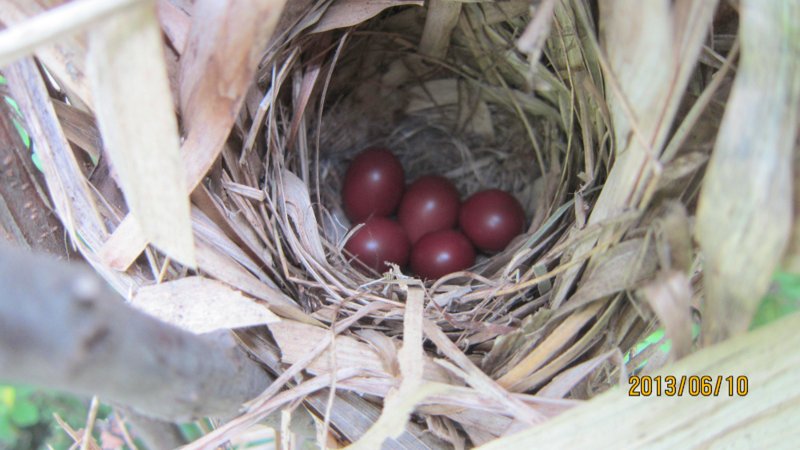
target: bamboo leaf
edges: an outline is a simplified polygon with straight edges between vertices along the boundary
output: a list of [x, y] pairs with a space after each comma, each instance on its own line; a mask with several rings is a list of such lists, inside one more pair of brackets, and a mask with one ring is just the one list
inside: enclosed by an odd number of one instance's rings
[[[796, 420], [797, 408], [795, 400], [800, 394], [800, 386], [796, 381], [800, 375], [800, 352], [795, 351], [800, 344], [800, 335], [796, 331], [800, 325], [800, 314], [795, 314], [775, 323], [694, 354], [664, 368], [656, 375], [676, 377], [679, 383], [683, 376], [710, 376], [712, 391], [719, 378], [720, 384], [719, 395], [689, 396], [687, 386], [681, 395], [670, 396], [656, 395], [631, 397], [628, 385], [616, 387], [584, 404], [572, 409], [544, 424], [482, 446], [479, 450], [502, 450], [514, 448], [560, 449], [571, 448], [693, 448], [703, 444], [721, 448], [735, 447], [743, 442], [756, 442], [762, 448], [792, 448], [794, 429], [786, 428]], [[744, 380], [746, 395], [737, 394], [738, 380]], [[729, 389], [733, 389], [734, 395], [729, 395]]]
[[336, 29], [354, 26], [368, 20], [388, 8], [406, 5], [412, 5], [423, 6], [423, 0], [339, 0], [332, 3], [325, 12], [311, 31], [313, 33], [319, 33]]
[[218, 281], [198, 276], [194, 276], [173, 281], [140, 288], [130, 302], [133, 306], [161, 320], [197, 334], [223, 329], [228, 329], [267, 324], [281, 321], [278, 317], [263, 305]]
[[697, 234], [706, 258], [705, 277], [706, 298], [703, 308], [703, 340], [707, 345], [747, 329], [760, 300], [766, 291], [773, 273], [786, 248], [792, 220], [792, 155], [798, 128], [798, 105], [800, 100], [800, 6], [796, 2], [775, 0], [767, 2], [748, 0], [741, 2], [741, 61], [705, 178], [698, 205]]
[[[186, 175], [186, 188], [191, 192], [208, 171], [222, 149], [245, 97], [246, 89], [251, 83], [264, 47], [275, 28], [286, 0], [260, 0], [256, 2], [240, 0], [221, 1], [201, 0], [194, 5], [192, 23], [180, 69], [180, 106], [187, 135], [180, 150]], [[115, 269], [125, 270], [144, 249], [147, 241], [130, 222], [133, 218], [127, 217], [99, 252], [101, 259]]]
[[111, 160], [132, 215], [136, 218], [145, 237], [172, 258], [190, 267], [196, 266], [185, 174], [180, 160], [178, 128], [173, 109], [160, 31], [153, 3], [144, 3], [141, 7], [116, 15], [94, 28], [90, 35], [89, 74], [94, 93], [98, 122], [107, 153]]

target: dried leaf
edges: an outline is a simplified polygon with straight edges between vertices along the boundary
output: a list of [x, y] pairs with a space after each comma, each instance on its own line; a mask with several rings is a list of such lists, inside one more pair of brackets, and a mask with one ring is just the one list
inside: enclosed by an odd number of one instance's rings
[[451, 35], [457, 24], [460, 16], [462, 6], [460, 2], [448, 0], [430, 0], [428, 3], [428, 10], [425, 17], [425, 23], [419, 46], [419, 52], [422, 54], [432, 58], [442, 58], [446, 56], [451, 40]]
[[466, 382], [474, 388], [490, 396], [496, 401], [506, 405], [510, 414], [518, 420], [531, 424], [539, 422], [543, 418], [539, 412], [529, 407], [509, 393], [500, 382], [492, 379], [482, 371], [448, 338], [444, 332], [433, 323], [428, 320], [423, 320], [425, 333], [428, 337], [445, 355], [456, 363], [461, 372], [460, 376], [464, 378]]
[[[678, 381], [692, 376], [709, 378], [702, 389], [711, 388], [712, 394], [719, 379], [718, 395], [688, 396], [689, 387], [687, 382], [682, 396], [671, 397], [655, 395], [655, 386], [651, 396], [629, 397], [629, 385], [619, 386], [543, 424], [482, 446], [479, 450], [538, 449], [623, 448], [695, 448], [704, 444], [720, 448], [732, 448], [755, 440], [763, 448], [784, 448], [793, 446], [787, 438], [786, 424], [796, 419], [796, 399], [800, 394], [800, 385], [796, 382], [800, 363], [800, 335], [796, 331], [800, 325], [800, 315], [795, 314], [780, 321], [689, 356], [660, 370], [656, 375], [675, 377]], [[749, 389], [745, 397], [736, 394], [736, 381], [746, 379]], [[727, 394], [730, 387], [735, 395]]]
[[298, 237], [305, 250], [311, 254], [318, 262], [326, 261], [324, 250], [319, 232], [317, 220], [306, 184], [290, 171], [284, 170], [282, 176], [282, 198], [285, 202], [286, 211], [290, 221], [298, 231]]
[[708, 161], [708, 155], [700, 152], [690, 152], [682, 155], [672, 160], [664, 166], [663, 170], [659, 178], [656, 190], [659, 191], [667, 190], [669, 192], [685, 187], [686, 178], [696, 173], [700, 167]]
[[197, 240], [195, 249], [199, 268], [215, 278], [268, 303], [273, 311], [284, 317], [296, 320], [305, 323], [317, 324], [320, 323], [305, 314], [297, 305], [281, 291], [259, 280], [232, 259], [201, 240]]
[[133, 306], [166, 322], [197, 334], [223, 329], [236, 328], [280, 322], [279, 318], [263, 305], [218, 281], [198, 276], [184, 278], [174, 281], [143, 287], [138, 290], [131, 301]]
[[[351, 337], [345, 336], [337, 336], [333, 356], [325, 352], [310, 363], [307, 368], [312, 374], [322, 374], [331, 372], [332, 368], [331, 358], [335, 358], [335, 366], [337, 370], [346, 367], [360, 368], [377, 373], [386, 373], [381, 360], [377, 353], [367, 345]], [[270, 324], [269, 328], [281, 351], [281, 361], [287, 364], [293, 364], [301, 360], [308, 352], [310, 342], [322, 342], [332, 332], [324, 328], [312, 326], [287, 320], [277, 323]]]
[[313, 33], [319, 33], [330, 30], [358, 25], [371, 18], [388, 8], [405, 5], [410, 5], [423, 6], [423, 0], [337, 0], [331, 4], [319, 20], [316, 25], [310, 32]]
[[644, 239], [631, 239], [614, 246], [592, 261], [592, 266], [584, 276], [577, 290], [566, 304], [556, 312], [556, 317], [564, 316], [587, 304], [616, 293], [634, 287], [644, 280], [653, 276], [657, 267], [657, 260], [655, 248]]
[[529, 0], [509, 0], [501, 2], [479, 2], [484, 14], [484, 23], [490, 25], [510, 20], [514, 18], [528, 14], [530, 12], [531, 4]]
[[551, 381], [537, 392], [538, 396], [553, 398], [563, 398], [582, 380], [596, 369], [618, 350], [611, 350], [606, 352], [567, 370], [554, 377]]
[[31, 16], [0, 33], [0, 66], [4, 65], [13, 60], [26, 55], [33, 51], [36, 47], [56, 41], [64, 35], [75, 33], [93, 25], [100, 24], [111, 15], [123, 12], [138, 2], [134, 0], [110, 0], [103, 2], [94, 2], [86, 1], [74, 3], [67, 3], [50, 10]]
[[762, 2], [747, 0], [741, 2], [741, 58], [738, 71], [704, 180], [697, 211], [697, 234], [706, 259], [704, 275], [706, 295], [703, 311], [703, 340], [707, 345], [747, 329], [762, 297], [767, 290], [773, 273], [787, 245], [792, 221], [792, 155], [798, 128], [798, 104], [800, 100], [800, 6], [794, 2]]
[[579, 357], [591, 349], [599, 340], [604, 339], [608, 330], [608, 324], [611, 318], [616, 315], [619, 309], [620, 301], [614, 301], [596, 318], [588, 331], [578, 333], [573, 344], [571, 340], [565, 343], [566, 347], [554, 358], [543, 367], [524, 379], [513, 387], [514, 391], [526, 392], [534, 389], [564, 370]]
[[35, 50], [36, 54], [68, 91], [78, 96], [81, 102], [89, 106], [93, 104], [85, 68], [86, 62], [86, 45], [82, 38], [76, 35], [77, 32], [103, 21], [111, 15], [128, 9], [141, 3], [135, 0], [85, 1], [67, 3], [62, 1], [26, 0], [9, 0], [0, 5], [0, 20], [8, 26], [15, 25], [2, 33], [0, 40], [0, 66], [5, 64], [2, 60], [9, 58], [14, 59]]
[[95, 108], [106, 151], [111, 160], [132, 215], [136, 218], [145, 237], [172, 258], [190, 267], [196, 266], [185, 174], [180, 160], [178, 131], [163, 53], [161, 34], [152, 4], [144, 3], [141, 7], [117, 14], [94, 28], [90, 34], [89, 75], [95, 98]]
[[169, 0], [157, 0], [157, 12], [160, 23], [165, 34], [178, 54], [182, 54], [186, 45], [191, 24], [191, 19], [188, 14], [176, 6]]
[[688, 354], [691, 349], [692, 341], [692, 290], [690, 282], [685, 273], [677, 271], [669, 271], [660, 274], [655, 280], [641, 289], [641, 293], [647, 301], [664, 327], [667, 338], [672, 341], [671, 354], [673, 358], [679, 359]]
[[8, 78], [12, 94], [27, 120], [28, 129], [35, 144], [37, 154], [41, 160], [48, 189], [58, 215], [73, 243], [79, 248], [86, 259], [113, 287], [120, 295], [129, 295], [134, 280], [126, 274], [114, 272], [97, 260], [93, 252], [100, 247], [107, 235], [104, 223], [97, 210], [95, 198], [60, 126], [40, 73], [34, 61], [26, 58], [10, 66], [5, 73]]
[[[311, 362], [307, 367], [310, 372], [316, 374], [323, 374], [331, 371], [333, 366], [331, 358], [335, 358], [335, 366], [337, 370], [348, 367], [365, 369], [377, 374], [384, 374], [388, 378], [394, 378], [395, 374], [386, 364], [378, 351], [369, 345], [352, 337], [340, 335], [336, 337], [335, 351], [331, 354], [323, 354]], [[279, 323], [269, 325], [270, 330], [281, 351], [281, 359], [284, 363], [293, 364], [299, 361], [307, 355], [309, 347], [309, 342], [321, 342], [329, 337], [330, 331], [321, 327], [286, 320]], [[425, 357], [423, 363], [418, 365], [423, 369], [424, 379], [437, 382], [449, 383], [449, 376], [429, 358]]]
[[665, 269], [674, 269], [688, 274], [691, 269], [694, 257], [694, 252], [689, 218], [685, 207], [682, 203], [675, 201], [666, 201], [663, 207], [663, 211], [654, 223], [656, 238], [656, 249], [661, 267]]
[[[600, 3], [600, 22], [604, 24], [601, 32], [608, 60], [601, 59], [608, 93], [608, 102], [614, 128], [616, 160], [589, 219], [589, 225], [603, 222], [628, 210], [640, 208], [649, 200], [655, 187], [651, 185], [658, 167], [657, 158], [663, 148], [680, 100], [685, 89], [712, 20], [717, 0], [686, 0], [680, 3], [680, 15], [669, 0], [659, 0], [645, 4], [636, 0], [615, 0]], [[553, 299], [554, 306], [559, 306], [573, 287], [582, 266], [576, 265], [559, 276]], [[591, 238], [574, 250], [573, 259], [584, 257], [598, 242]], [[599, 239], [602, 244], [616, 239], [614, 232], [610, 230]]]
[[69, 141], [87, 152], [91, 159], [95, 162], [99, 160], [103, 146], [100, 134], [93, 116], [75, 107], [59, 101], [54, 100], [52, 103], [66, 137]]
[[521, 383], [530, 375], [542, 367], [572, 342], [574, 338], [589, 321], [595, 318], [602, 305], [598, 303], [592, 303], [585, 308], [575, 312], [569, 316], [523, 359], [512, 367], [501, 377], [496, 381], [501, 385], [509, 389]]
[[357, 441], [347, 448], [354, 449], [370, 449], [381, 448], [387, 438], [398, 438], [404, 431], [411, 414], [418, 403], [431, 395], [442, 392], [447, 389], [447, 385], [423, 382], [424, 359], [423, 342], [423, 309], [424, 293], [419, 287], [406, 287], [407, 293], [406, 306], [404, 320], [404, 343], [398, 354], [400, 369], [402, 377], [398, 389], [387, 396], [381, 415], [372, 427]]
[[557, 0], [545, 0], [539, 4], [525, 30], [516, 43], [518, 49], [523, 52], [529, 55], [531, 61], [539, 61], [542, 49], [546, 40], [550, 34], [550, 30], [553, 18], [553, 14]]
[[[191, 28], [181, 64], [180, 106], [187, 135], [181, 149], [187, 179], [186, 187], [191, 192], [208, 171], [222, 149], [253, 77], [264, 45], [273, 31], [286, 0], [233, 1], [222, 3], [211, 0], [201, 0], [194, 5]], [[102, 259], [114, 268], [124, 271], [143, 250], [147, 241], [143, 236], [134, 234], [141, 231], [129, 223], [133, 220], [128, 216], [99, 252]]]

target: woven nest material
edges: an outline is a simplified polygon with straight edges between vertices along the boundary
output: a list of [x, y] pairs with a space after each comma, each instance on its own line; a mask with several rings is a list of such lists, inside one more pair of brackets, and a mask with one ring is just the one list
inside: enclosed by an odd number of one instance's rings
[[[150, 248], [126, 272], [115, 272], [114, 238], [90, 232], [83, 216], [61, 217], [69, 230], [79, 230], [81, 251], [119, 291], [136, 293], [141, 287], [199, 276], [219, 280], [270, 307], [283, 321], [236, 332], [240, 342], [284, 382], [251, 405], [246, 417], [263, 417], [286, 403], [270, 403], [280, 386], [292, 387], [290, 400], [301, 399], [343, 443], [364, 437], [367, 446], [402, 431], [408, 414], [415, 412], [407, 429], [423, 445], [478, 445], [556, 415], [616, 383], [633, 370], [654, 371], [670, 357], [656, 345], [628, 354], [633, 346], [661, 326], [672, 343], [672, 358], [691, 351], [703, 292], [701, 262], [693, 237], [694, 216], [708, 158], [722, 118], [738, 48], [735, 13], [726, 5], [717, 12], [716, 32], [709, 32], [716, 2], [685, 2], [683, 10], [666, 4], [657, 11], [634, 5], [592, 9], [592, 1], [541, 1], [532, 9], [526, 0], [505, 2], [397, 2], [343, 1], [288, 4], [252, 78], [218, 158], [192, 196], [198, 270], [190, 270]], [[346, 167], [356, 153], [371, 145], [386, 145], [400, 157], [409, 180], [434, 172], [454, 181], [463, 198], [481, 189], [500, 188], [512, 192], [525, 207], [527, 231], [499, 254], [482, 256], [471, 269], [427, 283], [397, 269], [371, 276], [355, 269], [342, 249], [352, 226], [342, 212], [340, 189]], [[89, 179], [100, 198], [90, 209], [116, 230], [128, 209], [111, 177], [95, 171]], [[310, 394], [333, 385], [344, 403], [361, 411], [378, 411], [383, 401], [387, 405], [374, 427], [351, 427], [336, 402]], [[161, 18], [175, 59], [182, 59], [176, 23], [193, 19], [190, 5], [165, 8]], [[191, 134], [193, 98], [181, 98], [182, 131]], [[721, 322], [726, 313], [712, 307], [704, 325]], [[706, 230], [720, 219], [709, 212], [699, 225]], [[627, 14], [643, 22], [635, 31], [625, 28]], [[709, 237], [708, 258], [725, 254]], [[694, 26], [676, 27], [682, 17], [695, 17]], [[62, 111], [62, 123], [78, 120]], [[96, 130], [85, 116], [82, 125]]]

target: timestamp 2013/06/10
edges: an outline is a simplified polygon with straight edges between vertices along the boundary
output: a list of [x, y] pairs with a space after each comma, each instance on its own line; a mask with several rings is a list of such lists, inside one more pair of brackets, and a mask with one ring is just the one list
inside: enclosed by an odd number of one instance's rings
[[665, 396], [673, 396], [712, 397], [723, 395], [744, 397], [748, 394], [749, 384], [748, 377], [743, 375], [735, 376], [684, 375], [678, 376], [667, 375], [667, 376], [632, 375], [629, 379], [629, 386], [628, 395], [632, 397]]

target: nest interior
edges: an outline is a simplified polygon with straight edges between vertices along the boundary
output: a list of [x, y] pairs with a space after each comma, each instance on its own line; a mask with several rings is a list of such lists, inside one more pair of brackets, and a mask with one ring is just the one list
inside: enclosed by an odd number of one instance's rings
[[[276, 84], [275, 74], [285, 73], [278, 105], [268, 123], [267, 138], [246, 151], [258, 156], [251, 180], [265, 180], [249, 186], [270, 192], [270, 205], [253, 228], [265, 227], [283, 249], [273, 253], [283, 269], [275, 274], [286, 292], [319, 320], [328, 323], [349, 317], [375, 301], [386, 305], [368, 313], [352, 327], [377, 330], [388, 336], [402, 338], [405, 288], [410, 283], [425, 291], [425, 317], [437, 323], [485, 372], [499, 378], [522, 360], [538, 339], [509, 346], [510, 336], [546, 336], [556, 325], [542, 318], [552, 313], [552, 284], [545, 274], [557, 268], [565, 249], [566, 232], [576, 219], [572, 210], [589, 205], [611, 162], [606, 117], [596, 98], [583, 93], [579, 114], [573, 114], [575, 77], [602, 96], [603, 84], [597, 61], [581, 52], [568, 53], [586, 33], [595, 33], [592, 23], [565, 22], [559, 40], [548, 41], [542, 62], [532, 61], [515, 46], [530, 19], [520, 2], [504, 9], [492, 4], [465, 5], [444, 47], [421, 53], [418, 43], [425, 40], [426, 10], [413, 7], [390, 10], [345, 32], [306, 35], [276, 47], [259, 73], [266, 86]], [[429, 172], [445, 175], [455, 183], [464, 197], [481, 189], [500, 188], [514, 193], [526, 210], [528, 230], [499, 255], [482, 255], [474, 268], [425, 284], [400, 273], [366, 276], [348, 264], [349, 257], [341, 251], [351, 225], [342, 212], [339, 186], [351, 157], [369, 145], [387, 145], [401, 158], [409, 181]], [[287, 183], [287, 171], [307, 189], [310, 201], [292, 199], [295, 183]]]

